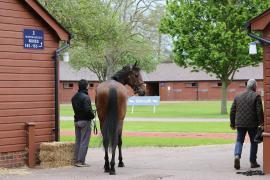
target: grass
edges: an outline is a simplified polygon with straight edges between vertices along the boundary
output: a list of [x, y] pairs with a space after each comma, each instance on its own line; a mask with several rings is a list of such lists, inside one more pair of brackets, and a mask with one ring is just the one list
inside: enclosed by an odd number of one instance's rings
[[[155, 108], [157, 113], [153, 114], [153, 107], [149, 106], [135, 106], [133, 115], [131, 112], [131, 107], [128, 108], [126, 117], [146, 117], [146, 121], [141, 121], [137, 122], [133, 121], [125, 121], [124, 126], [124, 131], [135, 132], [174, 132], [197, 133], [230, 133], [234, 132], [229, 127], [229, 120], [226, 122], [161, 122], [147, 121], [147, 118], [186, 118], [228, 118], [228, 115], [220, 115], [220, 102], [216, 101], [198, 101], [194, 102], [177, 102], [167, 103], [163, 102]], [[142, 147], [147, 146], [164, 147], [187, 146], [194, 146], [218, 144], [226, 144], [233, 143], [235, 140], [227, 139], [189, 138], [166, 138], [144, 137], [123, 137], [123, 147]], [[61, 116], [73, 116], [73, 113], [71, 105], [61, 105], [61, 110], [60, 112]], [[74, 126], [73, 121], [62, 121], [60, 124], [62, 130], [74, 130]], [[92, 137], [90, 143], [90, 147], [101, 147], [101, 139], [98, 137]], [[74, 141], [74, 137], [68, 136], [61, 137], [61, 141]], [[228, 104], [228, 110], [231, 105], [231, 101]]]
[[[123, 147], [145, 147], [149, 146], [158, 147], [179, 147], [177, 146], [184, 147], [195, 146], [221, 144], [230, 144], [234, 142], [234, 140], [226, 139], [210, 139], [182, 138], [162, 138], [142, 137], [123, 137]], [[90, 143], [89, 146], [92, 147], [101, 147], [101, 138], [99, 137], [91, 137]], [[75, 141], [74, 137], [66, 136], [62, 136], [60, 141], [70, 141], [74, 142]]]
[[[198, 132], [203, 133], [229, 133], [234, 132], [230, 129], [229, 125], [229, 122], [151, 122], [147, 122], [139, 121], [141, 122], [131, 121], [126, 121], [124, 124], [124, 131], [139, 132], [179, 132], [194, 133]], [[74, 130], [74, 125], [72, 121], [63, 121], [60, 123], [62, 131], [63, 130]], [[98, 123], [97, 126], [99, 127]]]
[[[127, 113], [126, 117], [152, 117], [165, 118], [163, 117], [174, 118], [182, 117], [191, 118], [227, 118], [230, 116], [226, 115], [221, 115], [220, 112], [220, 101], [187, 101], [185, 102], [163, 102], [158, 106], [156, 108], [156, 112], [154, 115], [153, 111], [153, 107], [151, 106], [136, 106], [134, 107], [134, 111], [133, 115], [131, 112], [131, 108], [132, 107], [128, 106]], [[73, 116], [73, 111], [71, 105], [61, 105], [61, 109], [60, 114], [62, 116]], [[229, 100], [227, 108], [229, 111], [230, 105], [231, 107], [231, 102]], [[93, 108], [95, 109], [94, 105]]]

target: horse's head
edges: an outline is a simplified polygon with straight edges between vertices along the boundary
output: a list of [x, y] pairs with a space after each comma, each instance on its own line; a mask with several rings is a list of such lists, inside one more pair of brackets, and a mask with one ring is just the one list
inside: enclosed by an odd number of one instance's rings
[[137, 65], [137, 61], [134, 65], [128, 66], [126, 66], [122, 69], [125, 69], [127, 71], [127, 75], [125, 81], [125, 83], [131, 86], [135, 94], [138, 94], [140, 96], [144, 96], [146, 91], [146, 87], [144, 81], [143, 83], [142, 77], [140, 72], [140, 68]]

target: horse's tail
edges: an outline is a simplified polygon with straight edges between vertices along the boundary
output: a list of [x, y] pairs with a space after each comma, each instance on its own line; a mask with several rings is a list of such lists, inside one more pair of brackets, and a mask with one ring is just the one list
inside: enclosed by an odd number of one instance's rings
[[117, 92], [115, 88], [110, 88], [109, 91], [108, 101], [106, 118], [105, 119], [102, 130], [103, 142], [104, 148], [106, 148], [110, 147], [112, 150], [115, 149], [118, 143], [118, 112], [117, 114], [118, 109]]

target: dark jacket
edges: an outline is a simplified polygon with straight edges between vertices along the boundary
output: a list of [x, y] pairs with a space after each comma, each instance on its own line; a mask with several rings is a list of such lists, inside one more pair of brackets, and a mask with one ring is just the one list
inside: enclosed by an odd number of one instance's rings
[[88, 95], [88, 91], [86, 90], [79, 90], [72, 98], [72, 105], [75, 116], [74, 114], [74, 121], [76, 122], [82, 120], [86, 120], [91, 121], [95, 116], [92, 110], [91, 103], [91, 101]]
[[255, 92], [251, 90], [248, 90], [235, 97], [234, 101], [231, 108], [230, 117], [231, 127], [248, 127], [246, 128], [254, 127], [258, 127], [259, 125], [263, 125], [264, 120], [263, 109], [262, 103], [261, 96]]

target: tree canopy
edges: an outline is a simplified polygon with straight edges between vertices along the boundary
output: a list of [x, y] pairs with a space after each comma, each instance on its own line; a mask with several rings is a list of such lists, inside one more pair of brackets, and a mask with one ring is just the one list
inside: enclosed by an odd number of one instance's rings
[[[110, 77], [118, 68], [129, 63], [134, 63], [134, 61], [138, 61], [139, 66], [144, 70], [149, 71], [153, 70], [158, 62], [153, 50], [153, 46], [150, 40], [146, 38], [139, 33], [135, 31], [135, 27], [137, 20], [129, 18], [128, 20], [124, 19], [128, 15], [137, 18], [144, 14], [140, 11], [145, 9], [142, 7], [136, 10], [136, 0], [130, 1], [113, 0], [111, 1], [89, 0], [72, 0], [68, 1], [50, 0], [39, 0], [49, 12], [59, 20], [61, 24], [69, 30], [73, 35], [70, 52], [71, 52], [71, 62], [72, 66], [78, 69], [85, 67], [96, 73], [100, 81], [103, 81]], [[129, 2], [130, 7], [125, 5], [125, 2]]]
[[220, 1], [208, 0], [204, 1], [198, 0], [193, 1], [187, 0], [167, 0], [167, 6], [166, 13], [161, 23], [160, 30], [164, 33], [168, 34], [172, 37], [174, 46], [173, 53], [174, 61], [179, 65], [185, 67], [191, 67], [195, 70], [203, 70], [215, 76], [222, 81], [222, 95], [223, 95], [221, 111], [223, 113], [227, 113], [226, 105], [227, 93], [227, 88], [235, 73], [240, 68], [251, 65], [254, 66], [259, 64], [262, 60], [259, 55], [251, 56], [248, 53], [248, 45], [252, 40], [247, 34], [245, 23], [252, 18], [258, 15], [270, 5], [270, 1], [262, 3], [260, 0], [228, 0]]

